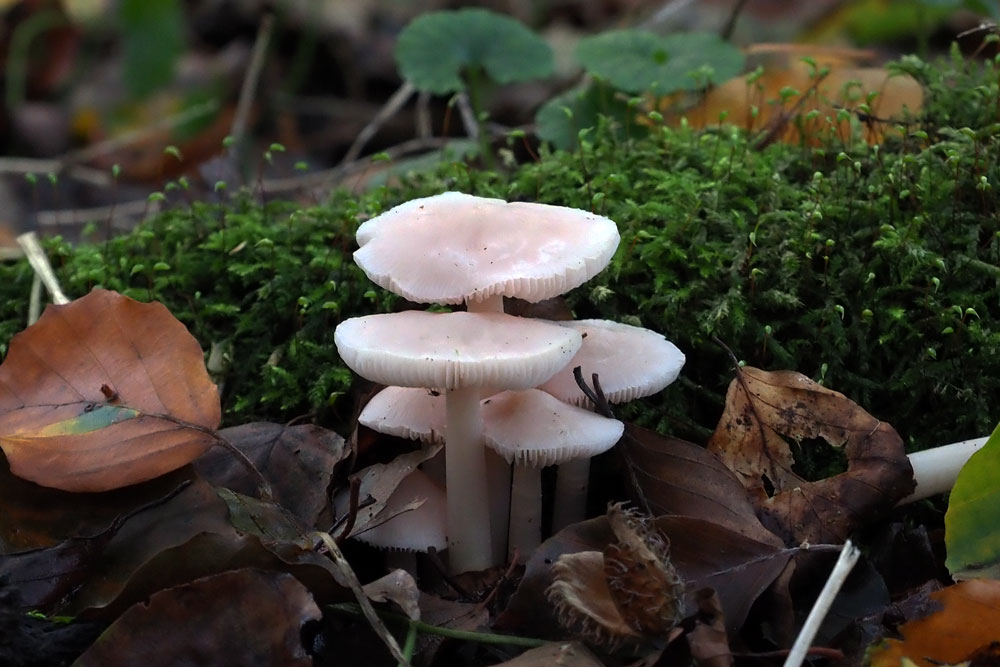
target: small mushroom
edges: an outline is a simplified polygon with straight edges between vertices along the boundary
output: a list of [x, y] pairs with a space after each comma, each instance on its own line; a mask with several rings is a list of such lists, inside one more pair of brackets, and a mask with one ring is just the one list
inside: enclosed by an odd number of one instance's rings
[[526, 560], [541, 542], [541, 468], [550, 465], [561, 464], [574, 459], [589, 459], [613, 446], [623, 434], [624, 425], [620, 421], [603, 417], [578, 407], [567, 404], [542, 391], [531, 389], [523, 391], [507, 391], [490, 397], [483, 402], [484, 433], [486, 444], [514, 465], [508, 540], [508, 552], [516, 550]]
[[334, 337], [341, 359], [359, 375], [386, 385], [443, 388], [446, 401], [446, 461], [449, 561], [453, 571], [481, 570], [493, 565], [485, 457], [480, 410], [480, 392], [536, 387], [565, 365], [581, 346], [580, 334], [574, 330], [538, 320], [523, 319], [498, 313], [436, 313], [406, 311], [398, 313], [367, 316], [346, 320], [337, 327]]
[[[579, 365], [587, 381], [596, 373], [605, 396], [610, 403], [619, 403], [650, 395], [660, 391], [676, 380], [685, 361], [685, 355], [661, 334], [639, 327], [611, 321], [592, 319], [557, 323], [581, 332], [583, 342], [576, 356], [565, 368], [538, 388], [574, 405], [588, 405], [590, 401], [576, 383], [572, 370]], [[584, 519], [589, 484], [590, 462], [588, 457], [565, 462], [558, 470], [553, 522], [553, 531]]]

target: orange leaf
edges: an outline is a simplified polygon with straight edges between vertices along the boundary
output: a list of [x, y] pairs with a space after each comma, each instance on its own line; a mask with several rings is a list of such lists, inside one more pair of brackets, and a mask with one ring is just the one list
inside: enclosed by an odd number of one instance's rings
[[13, 338], [7, 357], [0, 367], [0, 444], [14, 474], [42, 485], [70, 491], [102, 491], [122, 487], [156, 477], [187, 464], [213, 445], [213, 437], [204, 431], [217, 428], [222, 414], [216, 387], [208, 377], [201, 347], [182, 325], [159, 303], [143, 304], [108, 290], [97, 290], [66, 305], [48, 307], [38, 322]]
[[941, 609], [924, 618], [908, 622], [901, 627], [902, 641], [890, 639], [870, 650], [870, 664], [874, 667], [899, 667], [903, 658], [909, 658], [919, 667], [937, 667], [944, 664], [955, 664], [965, 661], [975, 652], [989, 645], [1000, 638], [1000, 580], [969, 580], [932, 593], [930, 597], [943, 605]]

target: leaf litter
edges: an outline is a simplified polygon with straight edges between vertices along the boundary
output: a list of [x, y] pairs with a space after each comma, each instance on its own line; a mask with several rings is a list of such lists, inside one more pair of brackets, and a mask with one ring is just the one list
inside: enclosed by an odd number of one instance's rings
[[[302, 665], [314, 648], [302, 632], [329, 605], [355, 600], [398, 662], [405, 663], [416, 649], [428, 660], [442, 660], [454, 638], [529, 646], [556, 641], [513, 657], [524, 649], [503, 649], [509, 659], [491, 664], [618, 664], [615, 654], [626, 646], [652, 664], [680, 652], [701, 665], [724, 667], [735, 659], [729, 645], [758, 637], [764, 625], [785, 626], [778, 608], [803, 610], [801, 574], [816, 571], [813, 551], [833, 550], [846, 535], [885, 515], [913, 485], [901, 440], [894, 430], [837, 393], [794, 373], [738, 368], [721, 421], [707, 449], [629, 425], [618, 454], [627, 471], [625, 488], [638, 509], [614, 506], [603, 516], [573, 524], [545, 541], [523, 568], [454, 583], [422, 561], [418, 578], [400, 570], [373, 577], [363, 587], [353, 568], [374, 574], [369, 550], [346, 539], [391, 518], [406, 521], [407, 511], [386, 517], [386, 505], [400, 482], [437, 451], [437, 446], [403, 454], [348, 475], [355, 450], [336, 434], [314, 425], [247, 424], [217, 432], [218, 398], [194, 339], [161, 308], [99, 290], [48, 314], [18, 338], [0, 372], [8, 412], [0, 412], [0, 441], [11, 469], [0, 468], [0, 578], [19, 592], [18, 610], [66, 615], [107, 628], [78, 664], [114, 664], [138, 653], [129, 636], [160, 650], [179, 631], [191, 639], [186, 648], [212, 656], [253, 655], [252, 659]], [[848, 471], [814, 483], [798, 477], [787, 438], [805, 444], [819, 437], [847, 451]], [[159, 332], [123, 338], [108, 323], [145, 319]], [[404, 611], [410, 630], [397, 635], [379, 620], [389, 605]], [[68, 339], [83, 341], [76, 353], [47, 351]], [[44, 451], [56, 446], [63, 451], [53, 471], [47, 468]], [[272, 493], [264, 493], [252, 470], [264, 476]], [[246, 632], [260, 640], [235, 647]], [[405, 641], [417, 625], [421, 641]], [[953, 604], [959, 619], [972, 612]], [[210, 448], [222, 438], [232, 449]], [[283, 622], [254, 626], [279, 615]]]

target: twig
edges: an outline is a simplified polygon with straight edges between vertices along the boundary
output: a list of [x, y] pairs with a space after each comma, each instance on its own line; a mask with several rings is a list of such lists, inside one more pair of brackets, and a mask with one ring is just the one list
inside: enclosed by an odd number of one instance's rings
[[414, 85], [407, 80], [400, 87], [389, 99], [368, 124], [363, 127], [343, 157], [341, 164], [352, 162], [358, 157], [366, 144], [381, 128], [383, 124], [400, 110], [412, 96], [415, 91]]
[[352, 477], [350, 481], [349, 494], [349, 506], [345, 521], [340, 533], [335, 539], [340, 544], [349, 537], [354, 527], [357, 517], [359, 506], [359, 500], [361, 481], [359, 477]]
[[485, 599], [478, 603], [476, 607], [477, 611], [485, 610], [490, 603], [497, 595], [502, 584], [511, 578], [514, 570], [518, 564], [519, 558], [519, 550], [515, 547], [507, 569], [499, 579]]
[[[522, 647], [535, 648], [548, 645], [552, 642], [535, 638], [491, 633], [484, 633], [446, 628], [429, 624], [422, 621], [412, 621], [419, 632], [450, 638], [486, 644], [518, 646]], [[327, 610], [354, 615], [360, 615], [360, 610], [352, 603], [338, 603], [326, 606]], [[412, 622], [405, 615], [390, 611], [378, 611], [378, 615], [390, 620], [408, 623]]]
[[28, 327], [38, 321], [41, 313], [41, 302], [42, 284], [39, 275], [36, 273], [33, 277], [29, 300], [29, 309], [27, 322]]
[[799, 667], [807, 654], [810, 646], [815, 637], [837, 594], [843, 585], [861, 554], [860, 550], [849, 539], [844, 544], [840, 555], [829, 577], [806, 620], [784, 663], [784, 667]]
[[17, 242], [23, 249], [30, 264], [52, 298], [53, 302], [57, 304], [65, 304], [70, 301], [62, 291], [46, 255], [39, 242], [36, 232], [27, 232], [17, 237]]
[[[41, 227], [48, 227], [64, 225], [81, 225], [94, 221], [108, 218], [113, 209], [119, 220], [123, 218], [141, 217], [148, 213], [155, 214], [160, 210], [159, 202], [150, 202], [147, 198], [118, 204], [114, 206], [105, 206], [90, 208], [76, 209], [39, 211], [37, 215], [37, 224]], [[114, 223], [116, 228], [122, 228], [122, 223]]]
[[614, 419], [614, 414], [599, 383], [598, 374], [594, 373], [591, 378], [594, 384], [594, 389], [587, 385], [582, 376], [582, 369], [579, 365], [573, 368], [574, 378], [579, 388], [594, 405], [597, 412], [603, 416]]
[[720, 33], [721, 38], [728, 41], [732, 36], [738, 19], [744, 8], [747, 3], [747, 0], [737, 0], [729, 15], [729, 16]]
[[420, 92], [417, 99], [416, 108], [416, 129], [418, 138], [425, 139], [432, 136], [432, 130], [430, 108], [430, 94], [426, 92]]
[[448, 569], [442, 561], [440, 556], [435, 548], [431, 547], [427, 552], [428, 560], [446, 583], [457, 593], [463, 598], [468, 599], [472, 599], [475, 597], [451, 575]]
[[475, 140], [479, 138], [480, 133], [478, 120], [472, 108], [467, 93], [461, 92], [455, 95], [455, 103], [458, 108], [463, 125], [468, 137]]
[[249, 115], [265, 60], [274, 24], [274, 15], [266, 14], [261, 21], [256, 37], [249, 65], [241, 87], [236, 109], [230, 131], [234, 147], [239, 147], [243, 140], [246, 131]]
[[359, 580], [334, 539], [326, 532], [317, 532], [318, 536], [327, 547], [329, 555], [347, 583], [357, 600], [357, 606], [368, 621], [372, 628], [387, 647], [395, 660], [402, 665], [409, 665], [410, 663], [395, 639], [385, 626], [366, 595]]

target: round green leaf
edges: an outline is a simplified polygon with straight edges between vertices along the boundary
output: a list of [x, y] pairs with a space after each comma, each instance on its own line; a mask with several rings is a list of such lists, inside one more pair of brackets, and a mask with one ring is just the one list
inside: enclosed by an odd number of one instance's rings
[[949, 498], [949, 505], [945, 518], [946, 566], [955, 578], [1000, 578], [1000, 426], [998, 426], [984, 446], [974, 454], [960, 472]]
[[598, 126], [599, 117], [604, 116], [614, 121], [618, 128], [628, 127], [630, 132], [645, 133], [646, 129], [633, 120], [629, 122], [629, 115], [635, 115], [635, 110], [629, 108], [622, 95], [606, 85], [595, 83], [582, 89], [576, 88], [551, 99], [536, 112], [536, 134], [543, 140], [549, 142], [560, 150], [571, 150], [577, 147], [579, 131]]
[[641, 30], [621, 30], [607, 32], [581, 40], [576, 51], [577, 58], [589, 73], [604, 78], [615, 87], [630, 93], [647, 92], [662, 95], [684, 90], [695, 90], [708, 84], [721, 82], [739, 74], [743, 69], [745, 58], [741, 51], [713, 33], [682, 33], [664, 36]]
[[522, 24], [512, 18], [483, 9], [460, 9], [462, 10], [429, 12], [416, 18], [401, 32], [396, 45], [395, 56], [401, 75], [419, 90], [439, 94], [464, 90], [462, 71], [471, 68], [482, 68], [493, 81], [501, 84], [547, 77], [553, 70], [553, 54], [548, 44]]

